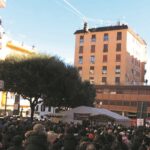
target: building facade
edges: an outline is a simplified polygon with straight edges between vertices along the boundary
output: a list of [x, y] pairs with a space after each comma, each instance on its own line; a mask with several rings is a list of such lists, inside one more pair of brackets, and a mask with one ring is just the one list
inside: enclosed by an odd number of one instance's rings
[[94, 28], [89, 29], [85, 26], [83, 30], [77, 30], [75, 33], [76, 38], [75, 49], [75, 57], [74, 64], [78, 69], [81, 76], [83, 80], [89, 80], [92, 84], [99, 85], [105, 85], [103, 84], [114, 85], [119, 84], [124, 85], [143, 84], [144, 82], [145, 67], [146, 59], [146, 44], [144, 40], [131, 30], [128, 26], [123, 24], [123, 25], [110, 26], [106, 27]]
[[132, 85], [125, 86], [117, 85], [98, 85], [100, 86], [96, 86], [96, 101], [95, 106], [99, 108], [105, 108], [123, 115], [127, 116], [131, 118], [146, 118], [150, 117], [150, 86]]
[[93, 83], [96, 87], [96, 96], [95, 107], [101, 108], [105, 108], [123, 115], [127, 116], [131, 118], [141, 118], [150, 116], [150, 86], [146, 86], [144, 77], [145, 73], [145, 66], [147, 58], [147, 53], [146, 49], [147, 45], [145, 41], [141, 37], [128, 27], [128, 25], [120, 24], [112, 26], [103, 27], [87, 29], [87, 24], [84, 24], [84, 29], [75, 31], [75, 54], [74, 65], [77, 67], [82, 80], [89, 80], [92, 85]]
[[[4, 29], [2, 25], [2, 20], [0, 20], [0, 58], [1, 60], [5, 60], [7, 56], [13, 55], [27, 56], [31, 56], [31, 55], [36, 53], [35, 49], [32, 47], [27, 46], [22, 43], [16, 42], [15, 41], [10, 39], [4, 31]], [[24, 98], [20, 97], [14, 93], [7, 92], [1, 91], [0, 94], [0, 115], [12, 115], [13, 110], [18, 108], [23, 111], [23, 114], [30, 109], [30, 105], [28, 101], [23, 99]], [[1, 2], [0, 0], [0, 4], [1, 6]], [[18, 104], [16, 102], [17, 100]]]

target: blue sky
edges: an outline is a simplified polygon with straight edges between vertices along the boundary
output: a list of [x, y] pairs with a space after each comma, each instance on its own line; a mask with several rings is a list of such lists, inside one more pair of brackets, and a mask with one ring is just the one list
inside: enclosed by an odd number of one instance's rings
[[[3, 25], [7, 34], [17, 41], [23, 42], [28, 45], [35, 45], [38, 50], [43, 53], [54, 55], [56, 55], [63, 59], [65, 62], [73, 64], [74, 58], [74, 50], [75, 44], [74, 31], [83, 27], [83, 21], [78, 13], [72, 10], [65, 2], [65, 0], [17, 0], [7, 0], [6, 8], [0, 10], [0, 15], [3, 21]], [[89, 27], [95, 27], [101, 26], [109, 23], [113, 24], [120, 20], [120, 21], [125, 22], [137, 33], [147, 42], [148, 46], [148, 59], [150, 59], [150, 52], [149, 48], [150, 38], [150, 10], [149, 8], [150, 4], [150, 0], [127, 0], [123, 1], [119, 0], [68, 0], [69, 3], [76, 8], [83, 15], [94, 20], [103, 20], [104, 24], [97, 22], [89, 21]], [[147, 71], [146, 78], [150, 81], [150, 65], [147, 65]], [[150, 62], [147, 63], [150, 64]]]

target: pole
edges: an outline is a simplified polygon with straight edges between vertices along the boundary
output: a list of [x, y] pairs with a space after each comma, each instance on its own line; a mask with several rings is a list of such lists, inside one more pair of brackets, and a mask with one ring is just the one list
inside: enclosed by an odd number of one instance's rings
[[7, 96], [8, 92], [6, 92], [6, 96], [5, 107], [5, 115], [6, 117], [7, 107]]

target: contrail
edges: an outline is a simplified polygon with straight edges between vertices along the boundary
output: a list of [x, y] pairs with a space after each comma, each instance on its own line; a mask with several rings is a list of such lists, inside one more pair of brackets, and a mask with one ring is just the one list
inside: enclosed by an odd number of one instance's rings
[[104, 24], [107, 24], [108, 25], [112, 24], [112, 21], [111, 20], [107, 20], [92, 18], [86, 17], [83, 13], [76, 8], [70, 3], [66, 0], [61, 0], [68, 6], [72, 9], [71, 13], [72, 12], [82, 19], [84, 23], [85, 22], [89, 22], [87, 21], [91, 22], [95, 22], [96, 24], [96, 22], [102, 24], [100, 25]]
[[[68, 5], [65, 5], [60, 2], [61, 1], [55, 0], [54, 1], [55, 3], [63, 7], [74, 14], [82, 19], [84, 18], [80, 16], [82, 15], [80, 15], [73, 10], [72, 8], [68, 7]], [[65, 4], [66, 4], [66, 3], [65, 2]]]
[[77, 14], [85, 21], [87, 20], [87, 17], [76, 8], [66, 0], [63, 0], [67, 5], [73, 9], [76, 13]]

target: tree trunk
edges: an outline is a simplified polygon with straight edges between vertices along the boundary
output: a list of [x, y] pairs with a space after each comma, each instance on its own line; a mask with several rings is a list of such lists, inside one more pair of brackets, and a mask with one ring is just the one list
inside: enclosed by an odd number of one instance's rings
[[33, 121], [34, 114], [35, 108], [35, 107], [33, 103], [30, 105], [31, 111], [31, 115], [30, 118], [31, 116], [31, 121]]

